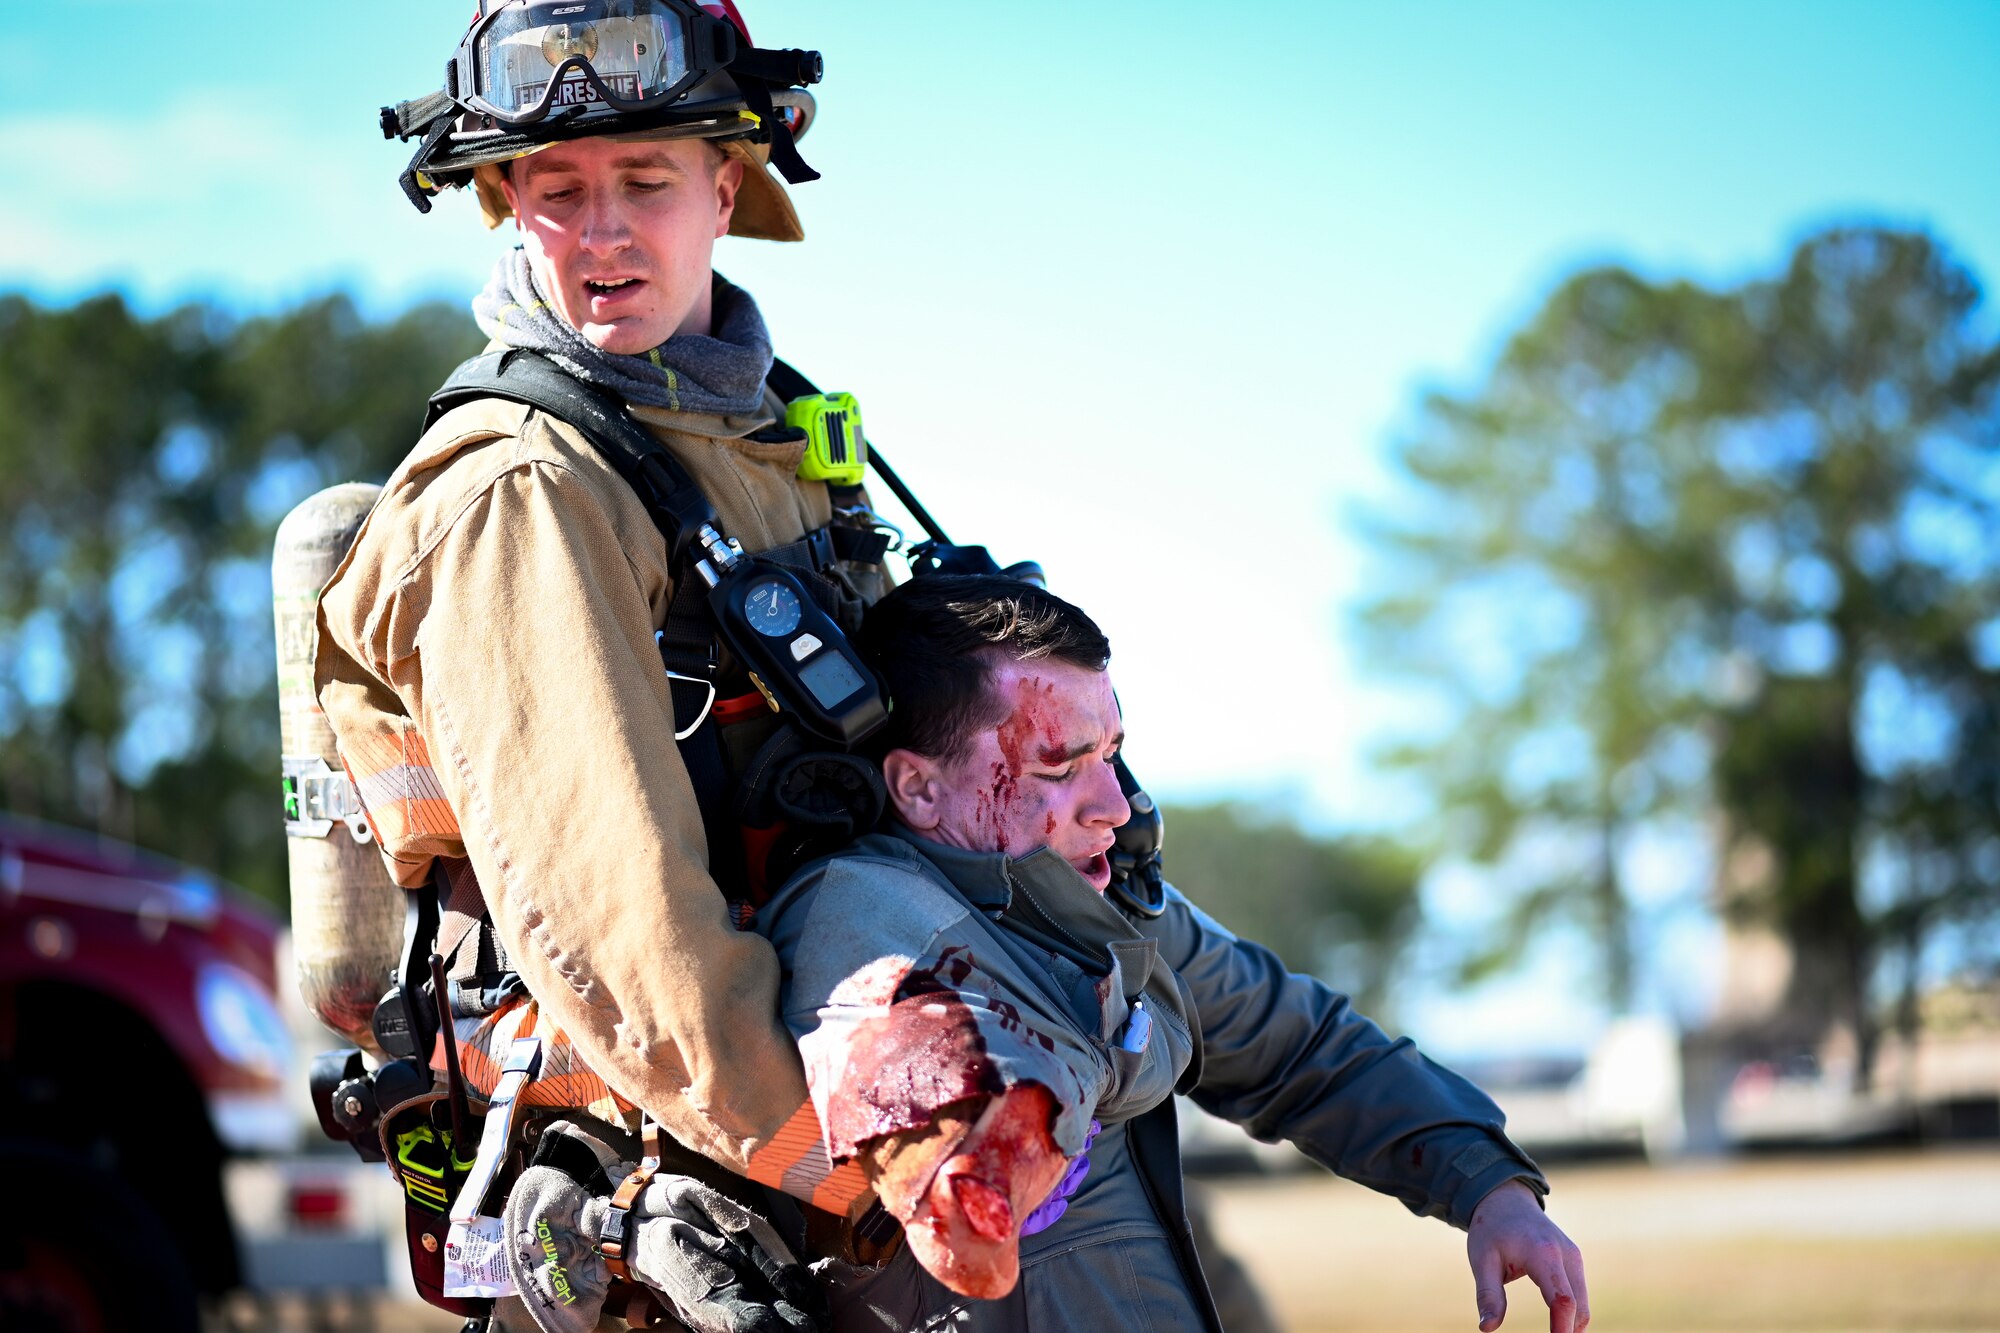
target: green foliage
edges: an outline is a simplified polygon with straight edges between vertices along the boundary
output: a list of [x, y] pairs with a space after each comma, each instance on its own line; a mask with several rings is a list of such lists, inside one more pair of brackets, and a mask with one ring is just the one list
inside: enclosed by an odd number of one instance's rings
[[[1804, 241], [1782, 274], [1719, 291], [1602, 268], [1572, 277], [1510, 342], [1486, 382], [1467, 394], [1432, 393], [1396, 454], [1410, 501], [1371, 529], [1387, 577], [1360, 619], [1376, 661], [1431, 692], [1441, 725], [1389, 756], [1435, 795], [1439, 850], [1527, 869], [1508, 937], [1475, 964], [1494, 965], [1541, 923], [1567, 914], [1599, 939], [1609, 998], [1630, 1000], [1634, 951], [1620, 855], [1636, 831], [1674, 817], [1720, 828], [1724, 863], [1766, 868], [1729, 888], [1728, 911], [1778, 926], [1799, 953], [1788, 1010], [1800, 1023], [1861, 1022], [1869, 965], [1886, 933], [2000, 904], [1994, 677], [2000, 565], [2000, 356], [1973, 277], [1928, 236], [1867, 228], [1832, 230]], [[1870, 910], [1858, 885], [1868, 857], [1899, 905]]]
[[1420, 920], [1417, 860], [1406, 850], [1375, 839], [1314, 837], [1293, 823], [1240, 805], [1218, 804], [1165, 808], [1168, 879], [1234, 933], [1272, 948], [1291, 970], [1317, 975], [1353, 997], [1359, 1009], [1380, 1021], [1386, 1017], [1389, 984], [1403, 949]]
[[424, 399], [479, 338], [462, 312], [424, 306], [389, 324], [369, 325], [339, 296], [275, 317], [238, 321], [200, 305], [141, 320], [113, 295], [55, 310], [0, 296], [0, 664], [0, 804], [14, 811], [101, 830], [210, 868], [275, 902], [284, 901], [284, 860], [276, 794], [277, 734], [269, 564], [274, 527], [296, 500], [333, 481], [383, 478], [414, 441]]

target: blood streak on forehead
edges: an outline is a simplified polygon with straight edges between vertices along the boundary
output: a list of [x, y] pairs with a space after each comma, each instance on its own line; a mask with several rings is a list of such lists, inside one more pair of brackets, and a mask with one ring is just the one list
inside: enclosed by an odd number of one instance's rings
[[1060, 725], [1054, 703], [1055, 684], [1038, 676], [1029, 676], [1015, 682], [1015, 709], [996, 729], [996, 739], [1009, 775], [1017, 779], [1025, 768], [1030, 747], [1041, 741], [1041, 752], [1045, 754], [1049, 746], [1061, 747]]
[[992, 765], [989, 787], [979, 793], [974, 822], [989, 826], [995, 851], [1006, 852], [1019, 804], [1021, 778], [1027, 763], [1030, 746], [1057, 725], [1054, 719], [1054, 683], [1029, 676], [1014, 683], [1015, 706], [1012, 712], [994, 731], [1001, 758]]

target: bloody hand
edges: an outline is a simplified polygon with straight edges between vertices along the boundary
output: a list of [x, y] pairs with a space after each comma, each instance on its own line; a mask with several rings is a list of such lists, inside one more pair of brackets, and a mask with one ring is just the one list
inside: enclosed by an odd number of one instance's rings
[[1517, 1179], [1492, 1190], [1475, 1209], [1468, 1232], [1468, 1257], [1474, 1273], [1481, 1333], [1497, 1330], [1506, 1314], [1505, 1284], [1525, 1275], [1533, 1282], [1549, 1307], [1549, 1333], [1584, 1333], [1591, 1315], [1580, 1249], [1545, 1215], [1535, 1192]]

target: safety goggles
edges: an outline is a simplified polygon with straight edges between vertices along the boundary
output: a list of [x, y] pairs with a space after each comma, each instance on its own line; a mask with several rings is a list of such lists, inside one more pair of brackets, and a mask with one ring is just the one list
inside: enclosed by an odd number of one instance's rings
[[450, 95], [463, 106], [513, 129], [542, 121], [553, 114], [577, 115], [608, 111], [631, 113], [662, 108], [738, 61], [739, 43], [737, 29], [687, 0], [500, 0], [470, 28], [452, 65]]

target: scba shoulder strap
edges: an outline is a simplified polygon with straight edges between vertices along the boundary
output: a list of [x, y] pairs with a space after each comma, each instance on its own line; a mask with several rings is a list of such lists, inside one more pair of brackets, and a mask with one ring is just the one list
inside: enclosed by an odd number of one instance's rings
[[[715, 509], [673, 454], [615, 398], [576, 378], [541, 354], [519, 349], [505, 349], [482, 354], [461, 364], [431, 398], [424, 423], [426, 431], [449, 410], [479, 399], [496, 397], [535, 407], [572, 425], [626, 478], [647, 508], [667, 544], [670, 566], [678, 575], [703, 525], [719, 526]], [[758, 554], [796, 567], [822, 570], [837, 560], [866, 564], [878, 564], [888, 548], [888, 537], [870, 530], [836, 525], [807, 534], [800, 542]], [[787, 403], [820, 392], [801, 373], [781, 360], [775, 360], [766, 383]]]
[[715, 699], [716, 656], [712, 621], [689, 566], [696, 535], [719, 521], [711, 503], [672, 453], [614, 399], [581, 381], [541, 355], [520, 349], [503, 349], [476, 356], [458, 366], [430, 400], [424, 424], [426, 431], [452, 409], [480, 399], [499, 398], [537, 408], [575, 428], [633, 487], [665, 541], [676, 592], [658, 639], [674, 705], [676, 735], [704, 824], [713, 836], [729, 813], [728, 775], [709, 712]]
[[448, 411], [474, 400], [497, 397], [535, 407], [575, 427], [631, 483], [666, 540], [670, 566], [678, 572], [700, 527], [717, 523], [716, 511], [670, 451], [615, 400], [573, 376], [540, 354], [516, 348], [485, 353], [461, 364], [431, 398], [424, 423], [426, 431]]
[[[502, 352], [468, 361], [433, 401], [433, 418], [441, 410], [438, 405], [464, 377], [470, 391], [449, 399], [451, 406], [477, 394], [488, 381], [483, 364], [497, 361], [506, 388], [492, 391], [540, 406], [578, 426], [588, 437], [600, 419], [640, 438], [613, 442], [619, 453], [598, 445], [633, 481], [642, 498], [667, 481], [692, 491], [694, 485], [667, 451], [629, 415], [542, 358], [525, 353]], [[1161, 864], [1161, 818], [1156, 806], [1140, 788], [1120, 754], [1116, 762], [1121, 786], [1132, 805], [1133, 816], [1120, 829], [1112, 857], [1114, 874], [1109, 896], [1122, 908], [1139, 919], [1154, 919], [1165, 911], [1165, 895]], [[911, 554], [915, 572], [998, 572], [984, 548], [952, 546], [935, 522], [871, 444], [866, 460], [932, 538]], [[767, 381], [781, 399], [791, 402], [820, 393], [808, 378], [783, 360], [775, 360]], [[681, 509], [653, 509], [673, 552], [678, 535], [668, 527], [713, 520], [704, 499], [697, 505], [684, 501]], [[565, 405], [581, 394], [592, 400], [587, 421], [572, 416]], [[642, 460], [650, 454], [662, 455], [663, 465], [656, 469]], [[690, 752], [690, 771], [704, 761]], [[535, 397], [513, 391], [517, 386], [534, 391]]]

